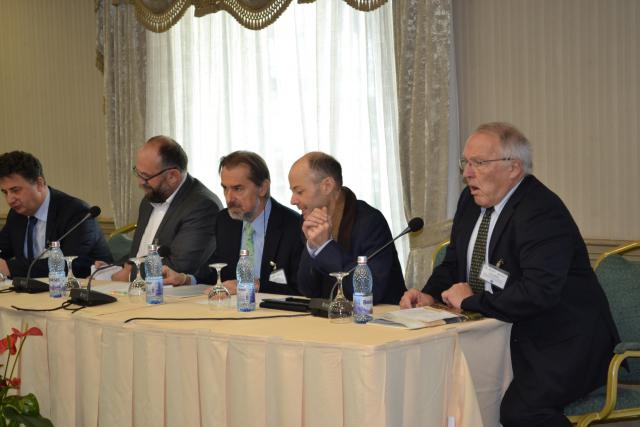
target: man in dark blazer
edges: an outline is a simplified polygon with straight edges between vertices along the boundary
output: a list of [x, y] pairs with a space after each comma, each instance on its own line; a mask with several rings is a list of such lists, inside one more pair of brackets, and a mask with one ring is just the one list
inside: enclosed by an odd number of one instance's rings
[[[289, 181], [292, 194], [291, 202], [300, 209], [304, 218], [302, 229], [307, 246], [302, 252], [298, 274], [298, 288], [304, 296], [328, 298], [336, 281], [329, 273], [347, 271], [356, 265], [357, 256], [370, 254], [391, 240], [392, 236], [388, 224], [381, 212], [362, 201], [357, 199], [354, 193], [342, 184], [342, 174], [340, 162], [323, 152], [309, 152], [294, 163], [289, 173]], [[406, 289], [395, 245], [391, 245], [367, 262], [373, 277], [373, 303], [397, 304]], [[352, 274], [343, 281], [344, 294], [351, 299], [353, 293]]]
[[[57, 240], [85, 217], [89, 210], [88, 205], [83, 201], [47, 186], [41, 164], [37, 158], [30, 154], [20, 151], [14, 151], [0, 155], [0, 187], [10, 207], [6, 222], [0, 233], [0, 272], [8, 277], [26, 277], [30, 263], [53, 241]], [[87, 277], [90, 273], [90, 266], [95, 261], [112, 262], [112, 257], [102, 232], [94, 218], [89, 218], [60, 242], [64, 255], [79, 257], [72, 262], [74, 274], [79, 277]], [[32, 277], [48, 276], [47, 258], [35, 262], [31, 271]]]
[[[168, 255], [163, 258], [163, 263], [176, 270], [192, 273], [209, 257], [215, 248], [215, 226], [216, 216], [222, 207], [220, 200], [198, 180], [187, 173], [187, 155], [177, 142], [167, 136], [156, 136], [149, 139], [138, 151], [134, 171], [140, 187], [146, 194], [140, 204], [138, 219], [129, 257], [140, 257], [146, 255], [148, 245], [152, 243], [168, 248]], [[116, 273], [112, 276], [113, 280], [129, 280], [132, 267], [128, 262], [122, 271]]]
[[587, 250], [578, 228], [567, 209], [558, 197], [533, 176], [530, 143], [515, 127], [504, 123], [489, 123], [479, 127], [468, 139], [460, 165], [467, 185], [460, 198], [454, 219], [450, 242], [443, 262], [434, 271], [421, 293], [415, 289], [407, 291], [400, 304], [404, 307], [431, 305], [436, 301], [512, 323], [510, 348], [514, 378], [501, 402], [501, 422], [503, 426], [571, 426], [561, 409], [604, 383], [613, 348], [619, 340], [606, 297], [590, 265]]
[[237, 284], [235, 271], [241, 249], [253, 248], [254, 276], [259, 279], [257, 284], [260, 292], [280, 294], [297, 294], [296, 275], [302, 244], [299, 234], [300, 216], [290, 209], [283, 206], [270, 196], [270, 175], [265, 161], [256, 153], [245, 151], [236, 151], [222, 158], [219, 164], [219, 171], [227, 207], [219, 213], [216, 223], [216, 247], [214, 252], [193, 277], [165, 268], [165, 284], [179, 285], [196, 283], [214, 283], [217, 279], [215, 270], [208, 267], [209, 263], [227, 263], [221, 271], [221, 278], [224, 284], [231, 293], [235, 293]]

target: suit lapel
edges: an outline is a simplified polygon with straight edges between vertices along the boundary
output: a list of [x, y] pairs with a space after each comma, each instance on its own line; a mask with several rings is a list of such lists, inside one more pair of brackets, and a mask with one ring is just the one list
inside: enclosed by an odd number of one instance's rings
[[474, 228], [481, 212], [480, 207], [475, 204], [470, 194], [467, 202], [471, 206], [467, 209], [463, 209], [463, 217], [461, 221], [461, 228], [459, 237], [455, 243], [461, 248], [456, 251], [459, 255], [458, 262], [460, 280], [465, 281], [467, 274], [467, 264], [469, 243]]
[[492, 232], [489, 247], [489, 259], [491, 259], [495, 248], [507, 224], [514, 213], [517, 206], [526, 193], [529, 186], [531, 185], [533, 178], [532, 176], [526, 176], [519, 186], [509, 199], [501, 212]]
[[[193, 184], [193, 180], [189, 174], [184, 183], [172, 201], [157, 230], [153, 240], [161, 241], [160, 237], [162, 232], [165, 228], [167, 224], [171, 220], [176, 217], [180, 217], [179, 213], [185, 206], [181, 203], [184, 199], [190, 190]], [[167, 229], [172, 229], [175, 227], [170, 227]]]
[[272, 197], [271, 202], [272, 204], [265, 235], [261, 265], [261, 277], [264, 271], [270, 271], [269, 261], [275, 261], [275, 257], [276, 253], [282, 233], [282, 218], [280, 206]]

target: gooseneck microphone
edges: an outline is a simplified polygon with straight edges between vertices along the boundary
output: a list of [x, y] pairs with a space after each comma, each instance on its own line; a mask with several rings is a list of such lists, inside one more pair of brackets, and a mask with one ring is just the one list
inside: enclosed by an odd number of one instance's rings
[[[17, 292], [36, 293], [47, 292], [49, 288], [48, 284], [39, 280], [31, 279], [31, 272], [34, 265], [39, 260], [50, 250], [50, 246], [47, 246], [29, 265], [26, 278], [18, 277], [13, 278], [13, 290]], [[55, 241], [61, 241], [88, 219], [100, 216], [101, 210], [98, 206], [91, 206], [83, 218], [79, 221], [59, 238]]]
[[114, 266], [114, 264], [108, 264], [96, 269], [90, 276], [87, 284], [87, 288], [77, 288], [71, 289], [69, 301], [73, 304], [83, 306], [96, 306], [110, 303], [117, 302], [117, 298], [103, 293], [91, 290], [91, 284], [94, 276], [101, 271]]
[[[423, 219], [419, 217], [416, 217], [411, 219], [408, 223], [408, 226], [404, 230], [391, 240], [367, 256], [368, 260], [372, 259], [375, 256], [398, 239], [403, 236], [410, 232], [414, 232], [418, 231], [422, 229], [424, 225]], [[349, 273], [353, 272], [356, 268], [357, 264], [353, 267], [347, 272]]]
[[[415, 232], [421, 230], [424, 225], [423, 219], [419, 217], [415, 217], [410, 220], [407, 227], [395, 237], [379, 248], [375, 250], [366, 257], [370, 260], [398, 239], [410, 232]], [[328, 300], [323, 298], [311, 298], [309, 304], [309, 310], [313, 316], [328, 317], [328, 308], [335, 285], [334, 285]], [[348, 274], [352, 273], [355, 269], [357, 265], [356, 263], [348, 272]]]

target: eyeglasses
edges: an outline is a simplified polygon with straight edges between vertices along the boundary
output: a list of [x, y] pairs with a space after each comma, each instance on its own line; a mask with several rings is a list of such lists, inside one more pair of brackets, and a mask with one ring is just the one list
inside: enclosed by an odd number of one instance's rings
[[132, 170], [133, 172], [137, 177], [145, 182], [147, 185], [149, 181], [158, 176], [170, 170], [177, 169], [175, 170], [179, 169], [176, 166], [172, 167], [166, 168], [153, 175], [147, 177], [145, 176], [137, 170], [135, 166], [134, 166]]
[[479, 168], [489, 163], [499, 161], [508, 161], [513, 159], [506, 157], [505, 158], [491, 159], [486, 160], [468, 159], [463, 158], [459, 159], [459, 167], [462, 172], [468, 164], [474, 169]]

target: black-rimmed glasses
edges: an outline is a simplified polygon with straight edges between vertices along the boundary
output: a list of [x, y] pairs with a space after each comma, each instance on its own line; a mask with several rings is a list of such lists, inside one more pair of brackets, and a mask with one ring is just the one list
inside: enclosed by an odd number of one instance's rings
[[157, 173], [147, 177], [143, 175], [139, 172], [138, 171], [135, 166], [134, 166], [132, 170], [133, 172], [137, 177], [145, 182], [147, 185], [149, 181], [158, 176], [170, 170], [177, 169], [179, 168], [175, 167], [169, 167], [162, 170]]

